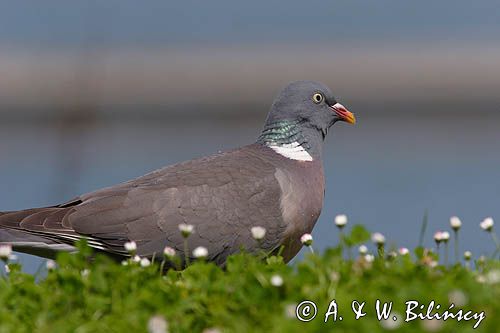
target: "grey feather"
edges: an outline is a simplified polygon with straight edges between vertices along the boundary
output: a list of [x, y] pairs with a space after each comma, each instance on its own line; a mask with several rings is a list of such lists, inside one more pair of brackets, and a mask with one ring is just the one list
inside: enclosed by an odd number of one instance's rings
[[[184, 259], [183, 239], [178, 229], [180, 223], [194, 224], [195, 231], [188, 241], [190, 250], [202, 245], [208, 249], [209, 259], [221, 265], [225, 263], [227, 256], [244, 248], [252, 252], [262, 249], [269, 252], [285, 245], [284, 258], [288, 261], [301, 249], [300, 235], [311, 231], [320, 214], [323, 203], [324, 179], [321, 158], [322, 139], [328, 128], [338, 119], [329, 105], [315, 105], [309, 97], [320, 90], [325, 96], [325, 101], [335, 100], [327, 87], [317, 83], [305, 81], [292, 83], [276, 98], [261, 136], [256, 143], [238, 149], [169, 166], [124, 183], [82, 195], [61, 205], [0, 213], [0, 243], [11, 243], [16, 250], [51, 257], [58, 251], [73, 251], [74, 242], [86, 237], [90, 246], [115, 256], [127, 256], [123, 243], [135, 240], [139, 256], [153, 257], [161, 254], [166, 245], [175, 248]], [[309, 161], [297, 161], [281, 155], [269, 147], [269, 142], [276, 144], [275, 135], [279, 135], [279, 145], [299, 138], [313, 159]], [[250, 230], [254, 226], [264, 226], [268, 232], [261, 243], [253, 239]], [[284, 124], [282, 128], [275, 124]]]

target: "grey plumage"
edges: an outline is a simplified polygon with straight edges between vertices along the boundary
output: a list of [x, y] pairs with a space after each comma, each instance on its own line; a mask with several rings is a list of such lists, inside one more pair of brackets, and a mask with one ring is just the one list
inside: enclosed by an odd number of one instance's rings
[[[328, 88], [316, 82], [300, 81], [291, 84], [279, 95], [272, 107], [262, 134], [256, 143], [234, 150], [165, 167], [134, 180], [86, 194], [58, 206], [0, 213], [0, 243], [11, 243], [16, 250], [48, 257], [61, 250], [71, 250], [75, 241], [85, 236], [92, 247], [118, 257], [127, 255], [123, 245], [131, 239], [137, 243], [139, 255], [150, 257], [160, 254], [167, 245], [183, 253], [183, 240], [178, 228], [179, 223], [194, 224], [195, 232], [189, 239], [189, 247], [205, 246], [209, 253], [208, 259], [223, 265], [227, 256], [243, 248], [254, 252], [259, 244], [251, 237], [251, 226], [263, 226], [268, 231], [260, 246], [269, 252], [284, 244], [284, 258], [288, 261], [301, 249], [300, 235], [311, 232], [323, 206], [324, 180], [321, 156], [322, 141], [329, 127], [337, 120], [347, 120], [332, 107], [336, 102]], [[310, 161], [297, 160], [283, 155], [279, 149], [289, 149], [292, 154], [302, 149], [301, 153], [311, 157]], [[322, 105], [311, 100], [311, 95], [319, 92], [325, 96]], [[280, 122], [292, 127], [279, 127]]]

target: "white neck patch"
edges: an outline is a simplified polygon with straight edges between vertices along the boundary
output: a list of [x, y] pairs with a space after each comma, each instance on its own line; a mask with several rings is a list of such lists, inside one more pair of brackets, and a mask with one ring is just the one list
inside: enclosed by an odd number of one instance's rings
[[268, 144], [268, 147], [272, 149], [279, 154], [283, 156], [293, 160], [306, 161], [312, 161], [313, 159], [311, 155], [297, 142], [291, 142], [293, 143], [279, 145], [272, 143]]

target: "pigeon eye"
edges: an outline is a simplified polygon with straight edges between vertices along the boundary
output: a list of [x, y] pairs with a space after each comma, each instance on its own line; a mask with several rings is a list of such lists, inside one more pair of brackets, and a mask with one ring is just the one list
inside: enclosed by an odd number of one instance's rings
[[324, 99], [324, 96], [320, 93], [315, 93], [312, 97], [313, 102], [317, 104], [321, 103]]

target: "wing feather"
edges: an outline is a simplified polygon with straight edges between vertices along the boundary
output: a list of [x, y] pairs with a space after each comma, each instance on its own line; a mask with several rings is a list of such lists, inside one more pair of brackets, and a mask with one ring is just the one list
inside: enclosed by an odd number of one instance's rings
[[269, 229], [264, 244], [270, 250], [279, 244], [285, 229], [280, 206], [281, 189], [275, 177], [275, 166], [261, 157], [255, 146], [186, 162], [164, 168], [128, 182], [83, 195], [69, 202], [59, 206], [28, 210], [0, 215], [0, 226], [14, 228], [69, 244], [83, 237], [88, 238], [91, 246], [101, 250], [124, 255], [123, 244], [131, 239], [137, 242], [139, 255], [152, 256], [162, 252], [164, 247], [168, 245], [180, 252], [184, 252], [183, 239], [178, 229], [179, 223], [187, 223], [195, 225], [195, 232], [189, 239], [189, 247], [204, 246], [209, 250], [209, 257], [219, 263], [223, 263], [228, 254], [239, 250], [241, 246], [254, 251], [258, 245], [251, 237], [250, 228], [258, 224]]

